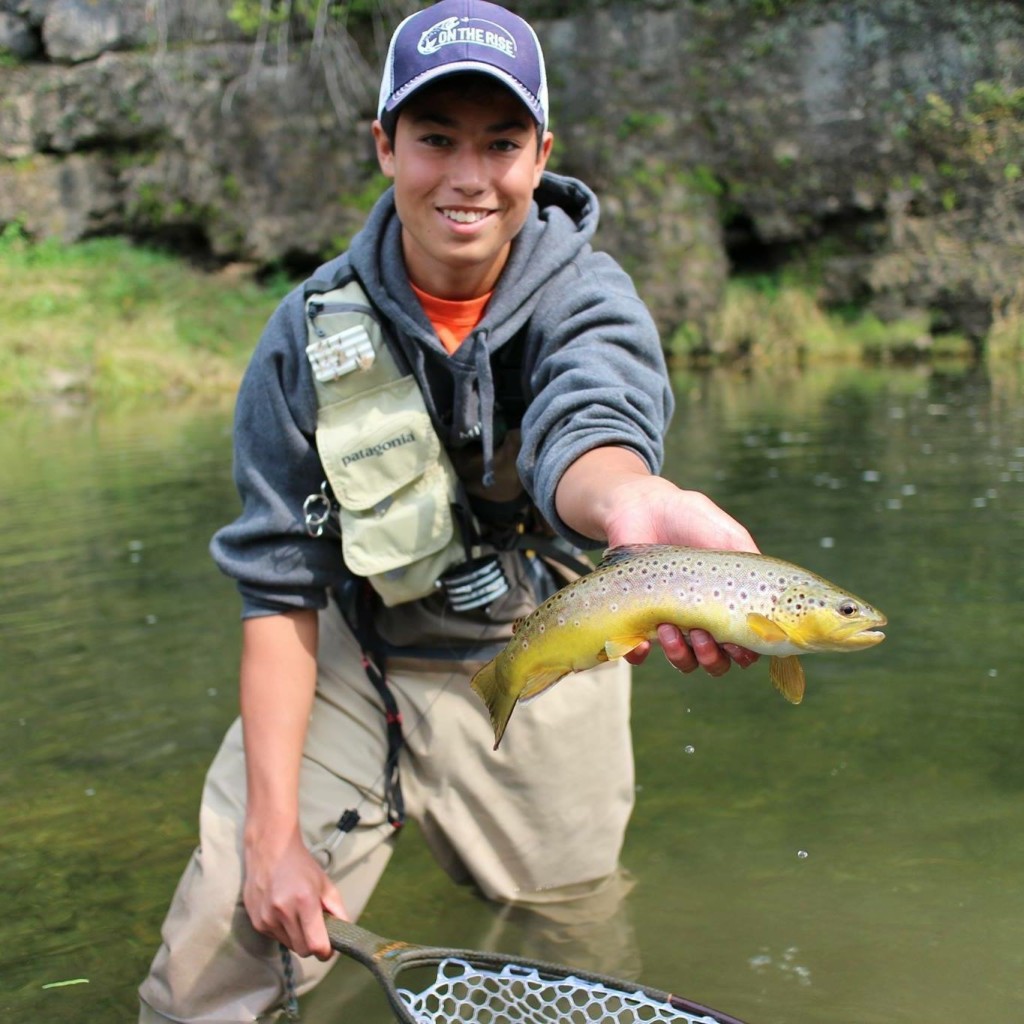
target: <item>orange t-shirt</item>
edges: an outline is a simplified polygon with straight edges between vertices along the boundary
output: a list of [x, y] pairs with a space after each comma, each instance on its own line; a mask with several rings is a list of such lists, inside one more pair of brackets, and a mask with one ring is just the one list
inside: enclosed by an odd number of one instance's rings
[[479, 297], [466, 300], [449, 300], [438, 298], [423, 291], [410, 283], [413, 291], [420, 301], [426, 314], [448, 354], [454, 353], [460, 345], [482, 318], [486, 306], [493, 292], [489, 292]]

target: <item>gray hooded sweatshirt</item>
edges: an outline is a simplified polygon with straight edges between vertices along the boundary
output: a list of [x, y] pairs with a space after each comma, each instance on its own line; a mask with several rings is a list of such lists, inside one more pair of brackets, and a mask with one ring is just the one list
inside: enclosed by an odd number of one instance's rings
[[[597, 196], [577, 180], [545, 172], [527, 222], [518, 236], [481, 322], [452, 356], [446, 353], [409, 284], [402, 255], [401, 228], [390, 189], [380, 198], [348, 252], [319, 268], [312, 278], [328, 287], [353, 269], [379, 315], [390, 344], [419, 383], [439, 437], [448, 446], [480, 445], [483, 471], [477, 485], [484, 493], [491, 480], [494, 441], [495, 367], [502, 364], [501, 350], [515, 339], [521, 347], [512, 382], [526, 403], [517, 469], [525, 490], [545, 521], [574, 546], [593, 547], [595, 539], [578, 535], [559, 519], [554, 506], [555, 487], [568, 465], [591, 448], [612, 445], [634, 450], [655, 473], [660, 469], [672, 398], [658, 332], [628, 276], [608, 255], [593, 250], [590, 243], [598, 222]], [[348, 577], [337, 538], [308, 536], [303, 517], [303, 503], [326, 479], [315, 444], [317, 401], [308, 358], [303, 286], [288, 294], [268, 322], [243, 379], [235, 415], [234, 477], [243, 503], [240, 516], [215, 534], [210, 549], [220, 569], [239, 583], [245, 617], [327, 605], [328, 591]]]

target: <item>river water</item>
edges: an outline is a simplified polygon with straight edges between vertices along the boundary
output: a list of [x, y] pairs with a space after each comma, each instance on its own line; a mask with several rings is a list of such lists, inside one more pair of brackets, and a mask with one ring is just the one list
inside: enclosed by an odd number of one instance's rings
[[[1024, 731], [1020, 628], [1024, 612], [1024, 392], [1015, 371], [843, 369], [774, 376], [681, 375], [667, 473], [683, 484], [707, 491], [752, 529], [763, 550], [811, 568], [879, 605], [891, 618], [886, 643], [868, 652], [807, 657], [808, 698], [793, 708], [771, 690], [764, 662], [719, 680], [678, 674], [654, 657], [634, 676], [638, 802], [623, 859], [636, 884], [616, 919], [586, 950], [564, 945], [558, 958], [575, 964], [598, 951], [602, 968], [682, 993], [756, 1024], [920, 1024], [925, 1021], [1024, 1020]], [[133, 1019], [136, 986], [156, 945], [161, 915], [191, 847], [202, 774], [236, 706], [237, 598], [205, 554], [210, 532], [236, 508], [230, 477], [229, 410], [191, 408], [100, 412], [29, 410], [0, 415], [0, 856], [0, 1018], [109, 1024]], [[384, 934], [414, 941], [520, 951], [532, 942], [527, 929], [448, 881], [410, 829], [362, 923]], [[345, 962], [304, 1005], [304, 1019], [317, 1024], [387, 1021], [379, 994], [364, 968]]]

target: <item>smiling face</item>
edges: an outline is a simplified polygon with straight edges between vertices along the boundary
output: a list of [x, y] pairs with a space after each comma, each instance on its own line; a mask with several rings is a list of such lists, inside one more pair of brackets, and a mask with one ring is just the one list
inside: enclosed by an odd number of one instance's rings
[[483, 76], [452, 76], [415, 94], [400, 109], [392, 143], [378, 121], [372, 126], [382, 173], [393, 179], [397, 212], [403, 228], [403, 252], [408, 272], [415, 286], [441, 299], [466, 299], [484, 294], [493, 288], [508, 258], [511, 242], [524, 224], [551, 149], [552, 133], [546, 132], [538, 146], [537, 126], [524, 105], [505, 87]]

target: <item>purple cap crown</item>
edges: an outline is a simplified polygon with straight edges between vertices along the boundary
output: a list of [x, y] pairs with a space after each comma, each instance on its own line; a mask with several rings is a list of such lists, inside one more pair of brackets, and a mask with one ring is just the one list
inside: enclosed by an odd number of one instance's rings
[[443, 76], [461, 71], [474, 71], [491, 75], [512, 90], [525, 105], [541, 127], [546, 127], [548, 119], [548, 100], [543, 53], [534, 31], [526, 21], [502, 7], [482, 0], [445, 0], [408, 17], [399, 25], [391, 39], [381, 84], [378, 117], [393, 111], [422, 86]]

